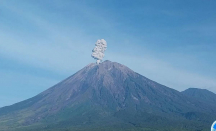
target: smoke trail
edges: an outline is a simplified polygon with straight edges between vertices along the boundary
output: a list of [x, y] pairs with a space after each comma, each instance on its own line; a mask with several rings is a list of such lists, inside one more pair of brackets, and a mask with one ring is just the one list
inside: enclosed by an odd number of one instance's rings
[[100, 39], [99, 41], [98, 39], [95, 45], [95, 48], [91, 51], [93, 52], [91, 56], [95, 59], [98, 61], [95, 63], [99, 64], [102, 60], [104, 56], [104, 53], [107, 47], [107, 44], [105, 40], [104, 39]]

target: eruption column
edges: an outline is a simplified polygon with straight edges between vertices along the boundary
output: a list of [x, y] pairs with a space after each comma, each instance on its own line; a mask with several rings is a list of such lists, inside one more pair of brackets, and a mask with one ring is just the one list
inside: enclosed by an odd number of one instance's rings
[[104, 53], [107, 48], [107, 44], [105, 40], [104, 39], [100, 39], [99, 41], [98, 39], [95, 45], [95, 48], [91, 51], [93, 52], [91, 56], [98, 61], [95, 62], [98, 64], [100, 64], [101, 63], [104, 56]]

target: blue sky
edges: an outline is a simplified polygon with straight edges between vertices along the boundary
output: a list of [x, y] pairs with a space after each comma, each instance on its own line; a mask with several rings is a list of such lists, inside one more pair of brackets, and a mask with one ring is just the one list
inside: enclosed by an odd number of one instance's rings
[[180, 91], [184, 90], [191, 87], [204, 88], [216, 92], [216, 15], [216, 0], [210, 0], [206, 1], [202, 0], [156, 0], [137, 0], [133, 1], [125, 0], [85, 0], [19, 0], [2, 0], [0, 3], [0, 107], [12, 104], [31, 97], [45, 90], [81, 69], [89, 63], [96, 62], [91, 57], [91, 52], [97, 39], [103, 38], [107, 41], [108, 47], [105, 53], [105, 59], [121, 63], [129, 67], [135, 71], [149, 78], [162, 84]]

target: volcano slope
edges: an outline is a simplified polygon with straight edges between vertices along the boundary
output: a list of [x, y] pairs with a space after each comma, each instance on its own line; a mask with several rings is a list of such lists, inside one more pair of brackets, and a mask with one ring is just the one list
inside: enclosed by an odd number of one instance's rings
[[38, 130], [43, 131], [82, 131], [86, 130], [91, 131], [109, 130], [116, 131], [123, 131], [127, 130], [140, 131], [207, 131], [216, 117], [216, 107], [210, 103], [210, 105], [192, 98], [185, 94], [157, 83], [133, 71], [127, 67], [118, 63], [109, 61], [105, 61], [99, 65], [95, 64], [90, 64], [85, 67], [73, 75], [63, 81], [34, 97], [24, 101], [0, 109], [0, 131], [34, 131]]

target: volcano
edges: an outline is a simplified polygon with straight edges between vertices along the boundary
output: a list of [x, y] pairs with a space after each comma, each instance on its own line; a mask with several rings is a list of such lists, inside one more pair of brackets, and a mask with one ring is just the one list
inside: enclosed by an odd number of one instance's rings
[[73, 75], [36, 96], [24, 101], [0, 109], [0, 131], [34, 131], [38, 130], [43, 131], [99, 131], [103, 130], [122, 131], [128, 130], [139, 131], [201, 131], [209, 130], [212, 123], [216, 117], [216, 106], [213, 104], [207, 104], [203, 101], [198, 100], [185, 94], [155, 82], [135, 72], [123, 65], [115, 62], [105, 61], [99, 65], [93, 63], [88, 65]]

